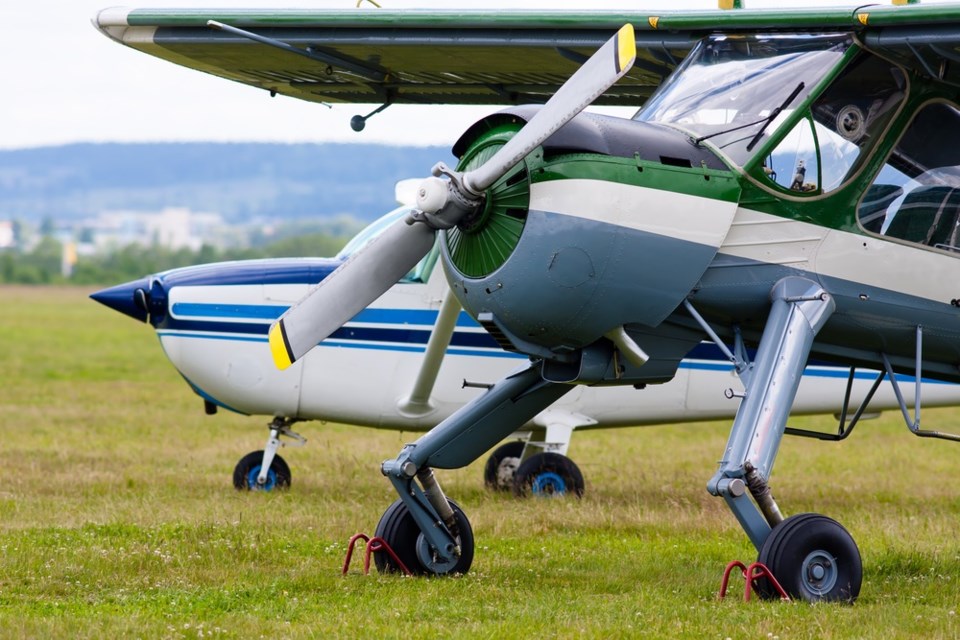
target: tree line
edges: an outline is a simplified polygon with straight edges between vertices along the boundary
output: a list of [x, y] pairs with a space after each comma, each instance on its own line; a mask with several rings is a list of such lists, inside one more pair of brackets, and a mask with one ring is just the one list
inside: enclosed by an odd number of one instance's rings
[[172, 268], [222, 261], [277, 257], [334, 256], [353, 233], [310, 232], [292, 235], [249, 248], [219, 249], [206, 243], [198, 250], [170, 248], [158, 245], [148, 246], [132, 244], [94, 255], [79, 255], [68, 275], [64, 275], [63, 262], [64, 248], [62, 243], [51, 235], [44, 235], [29, 252], [12, 249], [0, 251], [0, 284], [19, 284], [36, 285], [53, 284], [110, 285], [128, 281]]

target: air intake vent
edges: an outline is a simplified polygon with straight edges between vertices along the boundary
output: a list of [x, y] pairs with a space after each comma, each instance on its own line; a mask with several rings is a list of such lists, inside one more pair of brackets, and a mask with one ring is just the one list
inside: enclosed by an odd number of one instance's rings
[[479, 324], [489, 333], [503, 350], [510, 352], [517, 352], [516, 348], [509, 339], [497, 325], [494, 320], [493, 314], [488, 312], [479, 314], [478, 319]]

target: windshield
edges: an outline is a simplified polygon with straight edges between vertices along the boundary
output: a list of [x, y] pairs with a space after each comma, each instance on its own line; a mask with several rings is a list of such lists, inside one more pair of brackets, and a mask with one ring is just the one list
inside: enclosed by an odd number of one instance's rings
[[797, 36], [780, 35], [759, 37], [714, 36], [701, 42], [635, 116], [636, 120], [666, 124], [683, 129], [699, 142], [707, 140], [737, 164], [744, 165], [836, 64], [851, 42], [846, 35]]
[[[384, 215], [367, 226], [351, 239], [335, 257], [341, 260], [345, 260], [365, 246], [394, 223], [400, 220], [416, 208], [406, 206], [402, 206]], [[399, 282], [403, 283], [415, 283], [426, 282], [436, 263], [439, 252], [435, 242], [433, 249], [408, 272]]]

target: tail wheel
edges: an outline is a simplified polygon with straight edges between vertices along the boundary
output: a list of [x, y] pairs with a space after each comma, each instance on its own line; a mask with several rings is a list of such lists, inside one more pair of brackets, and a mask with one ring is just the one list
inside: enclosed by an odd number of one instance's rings
[[524, 441], [516, 440], [502, 445], [493, 451], [486, 463], [484, 471], [484, 480], [486, 488], [496, 491], [509, 491], [512, 487], [516, 473], [521, 463], [521, 458], [525, 445]]
[[560, 496], [570, 494], [580, 498], [584, 491], [584, 480], [581, 472], [575, 463], [570, 459], [560, 454], [546, 452], [532, 456], [521, 464], [516, 473], [513, 486], [514, 494], [521, 497], [531, 494], [535, 496]]
[[253, 490], [270, 491], [276, 489], [288, 489], [291, 483], [292, 477], [288, 464], [279, 455], [275, 456], [270, 466], [264, 484], [258, 484], [257, 480], [261, 470], [264, 452], [262, 450], [249, 453], [238, 462], [233, 472], [233, 485], [238, 490]]
[[[828, 517], [813, 513], [790, 516], [774, 528], [760, 549], [758, 561], [766, 565], [791, 597], [811, 602], [828, 601], [854, 602], [859, 594], [862, 581], [862, 566], [859, 551], [852, 537], [843, 526]], [[758, 585], [761, 596], [771, 598], [778, 595], [766, 579], [761, 579]]]
[[[466, 516], [457, 504], [451, 500], [447, 500], [454, 512], [459, 530], [458, 542], [461, 549], [461, 555], [452, 562], [443, 562], [438, 560], [424, 537], [405, 503], [398, 499], [385, 511], [377, 526], [375, 536], [383, 538], [394, 551], [403, 564], [415, 575], [445, 575], [466, 573], [470, 568], [474, 554], [474, 540], [471, 526]], [[385, 573], [402, 571], [388, 553], [381, 551], [374, 556], [376, 566], [379, 572]]]

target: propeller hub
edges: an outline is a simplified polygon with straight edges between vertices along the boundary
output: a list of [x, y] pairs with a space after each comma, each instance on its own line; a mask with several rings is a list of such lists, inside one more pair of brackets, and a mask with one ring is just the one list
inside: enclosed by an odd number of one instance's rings
[[[422, 221], [435, 230], [451, 229], [464, 219], [477, 211], [483, 205], [483, 196], [468, 189], [463, 183], [463, 175], [450, 169], [443, 163], [438, 163], [433, 170], [433, 176], [422, 181], [417, 194], [417, 203], [419, 210], [411, 216], [412, 221]], [[447, 176], [446, 180], [439, 176]]]
[[442, 210], [446, 205], [448, 201], [448, 182], [438, 177], [429, 177], [422, 181], [418, 190], [416, 199], [418, 208], [425, 213], [435, 214]]

